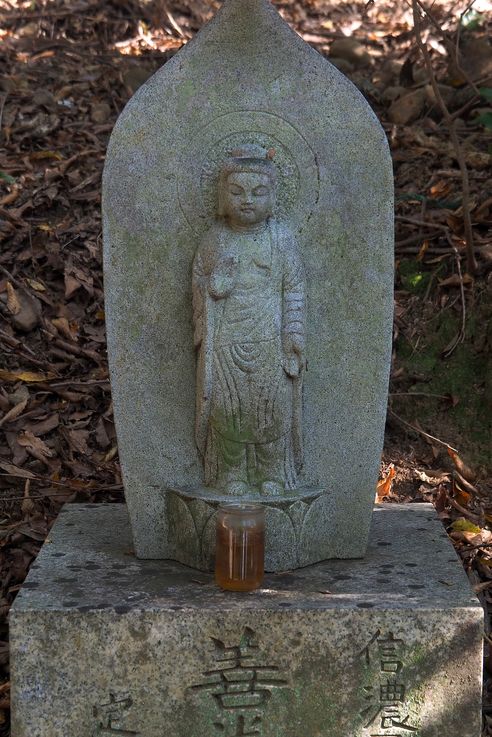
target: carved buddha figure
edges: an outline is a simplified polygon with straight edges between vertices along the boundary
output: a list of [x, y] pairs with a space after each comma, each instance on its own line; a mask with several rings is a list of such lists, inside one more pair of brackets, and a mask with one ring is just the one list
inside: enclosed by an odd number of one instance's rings
[[276, 183], [276, 166], [258, 146], [245, 146], [225, 160], [220, 173], [218, 217], [198, 248], [193, 264], [193, 305], [196, 348], [198, 352], [197, 375], [196, 442], [204, 463], [205, 483], [227, 494], [238, 496], [249, 494], [280, 495], [296, 487], [297, 473], [302, 463], [302, 379], [305, 362], [305, 289], [303, 269], [295, 240], [286, 225], [274, 218]]

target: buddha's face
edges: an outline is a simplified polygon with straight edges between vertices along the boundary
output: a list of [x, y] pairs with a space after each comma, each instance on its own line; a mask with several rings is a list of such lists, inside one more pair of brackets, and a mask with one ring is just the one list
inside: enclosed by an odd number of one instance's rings
[[224, 215], [232, 225], [238, 225], [243, 226], [259, 224], [267, 219], [272, 211], [274, 203], [274, 189], [271, 181], [267, 174], [252, 172], [238, 172], [230, 174], [225, 183], [222, 194]]

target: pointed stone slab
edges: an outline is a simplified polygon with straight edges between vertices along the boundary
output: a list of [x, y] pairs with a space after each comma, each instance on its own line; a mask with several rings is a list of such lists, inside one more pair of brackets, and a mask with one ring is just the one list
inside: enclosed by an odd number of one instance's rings
[[197, 245], [214, 217], [217, 168], [227, 151], [240, 144], [251, 143], [274, 149], [279, 176], [278, 217], [287, 221], [298, 240], [307, 278], [307, 369], [304, 385], [305, 462], [300, 485], [326, 489], [323, 514], [304, 518], [305, 549], [310, 551], [307, 563], [330, 557], [361, 557], [365, 552], [383, 435], [391, 343], [392, 303], [392, 177], [390, 157], [383, 130], [361, 93], [338, 71], [298, 37], [266, 0], [227, 0], [215, 18], [135, 94], [119, 118], [110, 141], [103, 181], [105, 288], [109, 354], [118, 444], [137, 555], [150, 558], [183, 557], [180, 542], [184, 535], [198, 535], [194, 521], [169, 525], [169, 489], [200, 486], [203, 482], [201, 463], [194, 443], [195, 371], [191, 318], [191, 264]]

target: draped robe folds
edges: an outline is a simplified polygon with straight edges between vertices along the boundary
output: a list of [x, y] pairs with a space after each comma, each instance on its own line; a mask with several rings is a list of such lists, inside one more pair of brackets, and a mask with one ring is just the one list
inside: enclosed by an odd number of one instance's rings
[[291, 345], [304, 346], [305, 287], [303, 270], [295, 240], [287, 228], [271, 218], [259, 232], [236, 232], [222, 222], [216, 224], [205, 236], [196, 253], [193, 266], [193, 309], [195, 346], [198, 352], [196, 399], [196, 443], [204, 462], [205, 484], [215, 486], [236, 461], [227, 456], [244, 454], [244, 465], [247, 469], [247, 480], [251, 485], [271, 478], [280, 482], [288, 489], [296, 488], [297, 472], [302, 464], [302, 369], [296, 377], [289, 367], [295, 358]]

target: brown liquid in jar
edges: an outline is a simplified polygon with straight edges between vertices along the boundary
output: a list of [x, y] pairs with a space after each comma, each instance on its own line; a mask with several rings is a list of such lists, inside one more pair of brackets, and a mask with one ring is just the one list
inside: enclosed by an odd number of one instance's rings
[[216, 583], [223, 589], [234, 591], [251, 591], [261, 586], [264, 574], [264, 511], [262, 507], [250, 505], [238, 505], [222, 505], [218, 511], [215, 574]]

